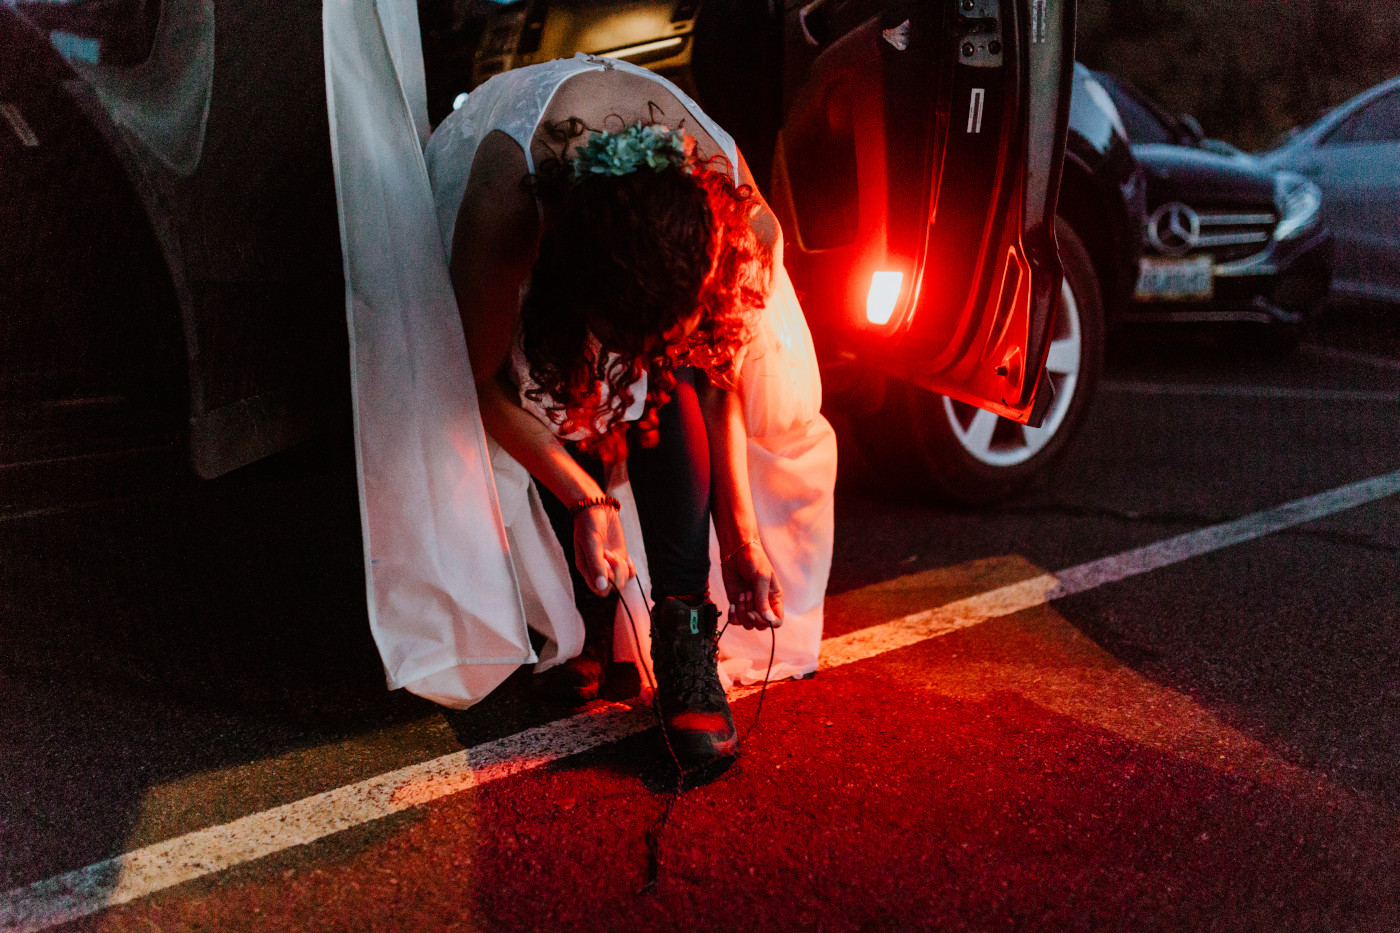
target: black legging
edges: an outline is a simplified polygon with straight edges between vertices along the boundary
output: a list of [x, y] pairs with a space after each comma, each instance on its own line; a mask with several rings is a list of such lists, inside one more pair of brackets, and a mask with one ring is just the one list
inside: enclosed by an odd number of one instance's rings
[[[653, 448], [642, 448], [635, 429], [628, 432], [627, 470], [642, 529], [654, 603], [666, 597], [704, 598], [708, 593], [709, 553], [710, 458], [708, 442], [695, 384], [706, 376], [690, 367], [675, 370], [676, 385], [670, 401], [659, 409], [658, 442]], [[565, 506], [541, 484], [536, 483], [552, 526], [567, 556], [576, 601], [581, 605], [598, 598], [588, 587], [574, 563], [573, 522]], [[569, 451], [601, 486], [605, 486], [601, 460], [580, 456], [571, 446]]]

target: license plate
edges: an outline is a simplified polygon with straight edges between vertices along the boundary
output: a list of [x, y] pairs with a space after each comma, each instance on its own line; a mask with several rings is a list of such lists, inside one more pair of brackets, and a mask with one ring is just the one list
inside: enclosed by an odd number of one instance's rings
[[1198, 258], [1174, 260], [1145, 257], [1141, 259], [1140, 272], [1135, 294], [1137, 300], [1208, 299], [1213, 295], [1212, 264], [1210, 257], [1203, 256]]

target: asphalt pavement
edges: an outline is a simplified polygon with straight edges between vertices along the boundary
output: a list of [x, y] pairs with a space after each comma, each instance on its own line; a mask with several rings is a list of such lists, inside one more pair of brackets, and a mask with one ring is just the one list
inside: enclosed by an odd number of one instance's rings
[[[889, 488], [844, 440], [824, 666], [813, 679], [771, 686], [737, 764], [714, 783], [682, 794], [661, 837], [654, 889], [648, 889], [647, 831], [667, 805], [668, 777], [644, 710], [630, 708], [626, 681], [577, 717], [533, 698], [520, 674], [472, 711], [450, 712], [385, 688], [365, 620], [353, 477], [346, 438], [312, 445], [210, 483], [179, 482], [112, 500], [0, 518], [0, 929], [211, 930], [699, 929], [1400, 930], [1400, 475], [1400, 319], [1371, 309], [1338, 309], [1295, 356], [1259, 355], [1195, 332], [1120, 334], [1083, 440], [1044, 487], [989, 510], [954, 509], [910, 488]], [[759, 696], [735, 696], [741, 731], [754, 722]]]

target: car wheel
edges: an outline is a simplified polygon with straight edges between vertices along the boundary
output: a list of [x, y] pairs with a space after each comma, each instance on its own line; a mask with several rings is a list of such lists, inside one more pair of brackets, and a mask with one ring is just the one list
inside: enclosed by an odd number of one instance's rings
[[[1098, 384], [1104, 351], [1105, 327], [1100, 287], [1089, 255], [1080, 237], [1062, 220], [1057, 220], [1056, 232], [1065, 273], [1059, 309], [1052, 335], [1046, 370], [1057, 394], [1040, 428], [1032, 428], [905, 383], [891, 383], [882, 411], [856, 432], [865, 457], [882, 470], [887, 466], [947, 499], [972, 505], [1007, 498], [1042, 478], [1064, 454], [1083, 423]], [[895, 438], [887, 429], [893, 425], [907, 425], [907, 433]]]

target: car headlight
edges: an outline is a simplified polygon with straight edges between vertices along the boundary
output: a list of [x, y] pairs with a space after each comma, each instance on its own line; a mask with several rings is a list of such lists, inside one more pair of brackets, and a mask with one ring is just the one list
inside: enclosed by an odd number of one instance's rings
[[1275, 188], [1275, 201], [1280, 214], [1280, 220], [1273, 235], [1276, 240], [1286, 240], [1296, 237], [1311, 227], [1317, 222], [1322, 202], [1322, 192], [1316, 184], [1300, 175], [1283, 172], [1276, 175]]

